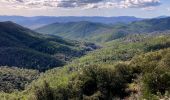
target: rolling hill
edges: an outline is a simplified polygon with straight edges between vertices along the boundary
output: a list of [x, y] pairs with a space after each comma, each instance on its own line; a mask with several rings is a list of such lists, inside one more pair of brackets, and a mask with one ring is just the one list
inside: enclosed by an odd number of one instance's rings
[[[141, 30], [129, 29], [132, 27], [136, 27], [138, 25], [132, 26], [138, 22], [135, 22], [128, 26], [129, 28], [123, 28], [128, 32], [127, 36], [109, 41], [110, 42], [103, 43], [103, 48], [93, 51], [84, 56], [77, 59], [72, 60], [71, 62], [60, 68], [56, 68], [48, 70], [43, 73], [39, 73], [33, 70], [26, 70], [7, 67], [2, 67], [0, 73], [2, 81], [0, 81], [2, 85], [0, 87], [3, 92], [0, 92], [0, 98], [3, 98], [11, 100], [17, 99], [18, 100], [44, 100], [44, 98], [47, 100], [71, 100], [96, 100], [100, 99], [103, 100], [120, 99], [139, 100], [137, 99], [156, 100], [170, 98], [170, 79], [169, 61], [170, 55], [170, 32], [165, 30], [169, 28], [168, 21], [162, 22], [151, 20], [144, 22], [152, 25], [156, 23], [159, 25], [143, 27], [146, 26], [142, 24], [143, 28], [140, 27]], [[71, 51], [76, 49], [76, 52], [83, 50], [89, 50], [89, 48], [83, 48], [80, 50], [81, 46], [96, 46], [92, 44], [86, 44], [74, 41], [66, 40], [56, 36], [41, 35], [30, 30], [28, 30], [24, 33], [28, 36], [22, 35], [26, 29], [13, 23], [9, 22], [4, 22], [1, 29], [9, 35], [2, 35], [3, 38], [12, 40], [7, 47], [15, 48], [17, 46], [22, 49], [27, 48], [26, 50], [32, 50], [37, 52], [40, 54], [44, 54], [56, 59], [56, 54], [61, 54], [61, 52], [66, 55], [75, 54]], [[60, 49], [61, 45], [72, 48], [71, 50], [65, 49]], [[123, 25], [119, 24], [119, 26], [111, 27], [113, 28], [122, 29]], [[9, 56], [6, 58], [13, 58], [17, 59], [18, 54], [14, 51], [15, 52], [10, 54], [17, 54], [17, 57]], [[34, 57], [30, 57], [27, 61], [34, 60]], [[17, 35], [10, 31], [14, 26], [15, 28], [13, 30]], [[5, 31], [6, 26], [11, 26], [13, 27], [6, 29]], [[139, 34], [144, 32], [140, 31], [142, 30], [148, 34]], [[0, 47], [3, 48], [6, 46], [5, 43]], [[154, 31], [150, 28], [155, 28], [156, 31]], [[56, 53], [56, 47], [59, 47]], [[27, 59], [28, 58], [23, 58], [19, 60]], [[166, 24], [166, 27], [161, 26]], [[31, 40], [30, 43], [26, 41]], [[17, 43], [20, 43], [19, 47]], [[23, 54], [28, 51], [26, 51], [21, 54]], [[33, 54], [28, 54], [29, 56]], [[87, 22], [84, 23], [87, 25]], [[26, 63], [30, 64], [27, 62], [23, 62]], [[45, 60], [49, 61], [48, 59]]]
[[74, 39], [81, 39], [100, 42], [105, 42], [110, 41], [114, 39], [120, 38], [128, 35], [129, 34], [137, 34], [150, 33], [158, 31], [165, 31], [170, 30], [170, 17], [166, 18], [154, 19], [149, 19], [140, 21], [136, 21], [128, 24], [124, 24], [108, 25], [99, 23], [85, 22], [77, 22], [61, 23], [56, 23], [52, 24], [36, 29], [37, 32], [51, 34], [56, 35], [67, 38]]
[[108, 31], [112, 29], [112, 26], [110, 25], [103, 24], [99, 23], [95, 23], [84, 21], [80, 21], [82, 22], [77, 22], [61, 23], [56, 23], [45, 26], [41, 28], [37, 29], [37, 32], [42, 33], [44, 33], [56, 35], [67, 38], [74, 39], [81, 39], [85, 38], [84, 39], [95, 35], [99, 35], [96, 33], [103, 33], [103, 34]]
[[70, 60], [75, 57], [79, 57], [85, 54], [86, 51], [89, 51], [93, 49], [94, 45], [90, 43], [86, 43], [62, 39], [62, 38], [56, 36], [52, 36], [40, 35], [40, 34], [28, 29], [9, 21], [7, 22], [0, 22], [0, 65], [3, 66], [14, 66], [24, 68], [32, 69], [36, 69], [42, 71], [46, 70], [50, 68], [56, 67], [64, 65], [66, 61]]
[[[42, 91], [38, 91], [40, 89], [37, 89], [37, 92], [36, 96], [40, 98], [42, 96], [38, 94], [46, 90], [43, 88], [48, 85], [49, 86], [46, 91], [51, 89], [51, 92], [54, 93], [54, 100], [66, 98], [69, 99], [85, 99], [89, 100], [102, 98], [102, 100], [109, 100], [109, 98], [115, 99], [119, 99], [129, 98], [129, 100], [132, 100], [140, 98], [154, 98], [154, 96], [158, 96], [155, 98], [162, 98], [157, 95], [157, 92], [161, 92], [164, 97], [165, 91], [169, 91], [169, 76], [170, 78], [169, 71], [169, 65], [168, 61], [170, 52], [170, 35], [165, 35], [151, 36], [147, 37], [140, 35], [133, 36], [115, 40], [105, 44], [106, 47], [93, 52], [88, 54], [87, 55], [75, 60], [61, 69], [56, 68], [48, 71], [43, 76], [39, 78], [37, 82], [42, 84]], [[133, 98], [130, 94], [139, 95]], [[146, 92], [151, 95], [140, 94]], [[131, 41], [127, 42], [127, 40], [139, 40], [137, 41]], [[144, 81], [145, 86], [141, 85]], [[153, 81], [158, 78], [159, 81]], [[45, 79], [47, 83], [43, 83]], [[148, 73], [150, 77], [147, 78]], [[136, 89], [136, 87], [140, 88], [142, 89]], [[132, 87], [131, 85], [136, 85]], [[163, 88], [162, 92], [160, 90]], [[48, 98], [50, 97], [46, 95]]]

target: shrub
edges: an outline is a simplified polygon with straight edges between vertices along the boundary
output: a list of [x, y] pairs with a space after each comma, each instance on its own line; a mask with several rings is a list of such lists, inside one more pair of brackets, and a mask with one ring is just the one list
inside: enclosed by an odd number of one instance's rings
[[36, 87], [34, 87], [34, 97], [33, 95], [32, 100], [54, 100], [53, 90], [50, 88], [49, 84], [45, 81], [44, 81], [42, 86]]
[[[111, 67], [95, 65], [91, 65], [84, 68], [82, 73], [81, 71], [80, 73], [77, 77], [72, 80], [72, 94], [79, 94], [78, 95], [78, 97], [79, 98], [83, 98], [84, 96], [90, 98], [88, 97], [95, 98], [93, 97], [102, 99], [110, 99], [114, 97], [123, 97], [127, 94], [125, 90], [127, 87], [127, 83], [131, 82], [131, 77], [132, 79], [131, 73], [131, 69], [125, 64], [120, 63], [116, 65]], [[77, 95], [75, 95], [72, 97], [75, 98], [74, 96], [77, 96]], [[74, 90], [73, 88], [74, 86]]]

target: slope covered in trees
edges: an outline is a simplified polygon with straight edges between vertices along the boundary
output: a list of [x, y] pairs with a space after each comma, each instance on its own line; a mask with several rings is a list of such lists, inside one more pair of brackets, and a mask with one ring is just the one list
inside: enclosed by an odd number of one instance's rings
[[110, 25], [98, 23], [94, 23], [85, 21], [80, 21], [82, 22], [76, 22], [60, 23], [56, 23], [52, 24], [36, 29], [37, 32], [43, 33], [56, 35], [61, 36], [66, 38], [77, 39], [83, 39], [87, 38], [91, 36], [97, 35], [99, 33], [104, 33], [112, 29], [112, 26]]
[[170, 39], [169, 35], [145, 36], [147, 35], [132, 35], [127, 37], [111, 41], [105, 44], [104, 43], [105, 47], [98, 50], [92, 52], [87, 55], [73, 61], [62, 68], [58, 68], [52, 69], [47, 71], [39, 77], [36, 81], [32, 82], [30, 86], [28, 86], [26, 90], [22, 92], [16, 92], [11, 94], [3, 93], [0, 94], [0, 97], [9, 98], [12, 100], [15, 99], [19, 99], [43, 100], [68, 100], [72, 99], [89, 100], [103, 99], [101, 100], [122, 99], [128, 99], [132, 100], [137, 99], [145, 99], [149, 100], [156, 99], [165, 99], [170, 97], [169, 83], [170, 79], [169, 70]]
[[79, 42], [76, 41], [66, 40], [56, 36], [52, 36], [40, 35], [40, 34], [28, 29], [16, 24], [12, 22], [0, 22], [0, 65], [3, 66], [15, 66], [23, 68], [36, 69], [43, 71], [50, 68], [64, 65], [67, 61], [75, 57], [79, 57], [83, 55], [88, 51], [93, 50], [93, 48], [96, 48], [94, 44]]
[[[102, 99], [107, 100], [123, 98], [136, 99], [145, 98], [149, 100], [152, 99], [158, 99], [163, 98], [169, 95], [168, 93], [169, 89], [169, 69], [168, 71], [169, 65], [168, 63], [169, 59], [169, 49], [170, 45], [169, 36], [165, 36], [149, 37], [145, 39], [140, 36], [140, 41], [132, 42], [128, 44], [126, 43], [126, 39], [118, 40], [108, 44], [109, 47], [107, 47], [89, 54], [79, 59], [74, 61], [68, 65], [61, 69], [55, 69], [47, 71], [44, 76], [40, 77], [37, 82], [44, 84], [44, 80], [46, 80], [45, 84], [46, 82], [50, 86], [53, 97], [54, 100], [66, 98], [64, 99], [83, 99], [87, 100], [96, 99]], [[39, 98], [40, 95], [36, 94], [45, 90], [37, 91], [35, 89], [35, 98]], [[157, 77], [159, 78], [159, 81], [156, 81]], [[149, 74], [150, 78], [147, 78]], [[160, 74], [163, 77], [159, 77]], [[156, 94], [160, 92], [160, 95]], [[155, 81], [155, 83], [151, 83]]]
[[56, 23], [44, 26], [35, 30], [38, 32], [43, 33], [56, 35], [67, 38], [76, 39], [81, 39], [98, 42], [106, 42], [116, 39], [124, 37], [130, 34], [137, 34], [142, 33], [140, 34], [146, 33], [150, 33], [158, 31], [165, 31], [170, 30], [170, 24], [169, 26], [170, 20], [169, 16], [168, 18], [150, 19], [139, 21], [134, 22], [127, 24], [121, 24], [121, 23], [114, 25], [108, 25], [99, 23], [85, 22], [78, 22], [60, 23]]
[[[1, 67], [0, 76], [0, 88], [3, 92], [0, 92], [0, 99], [15, 100], [103, 100], [122, 99], [137, 100], [144, 99], [149, 100], [170, 99], [170, 71], [169, 67], [170, 55], [170, 45], [169, 18], [145, 20], [138, 22], [134, 22], [127, 25], [121, 24], [113, 26], [86, 22], [79, 22], [77, 25], [76, 22], [70, 24], [66, 23], [61, 26], [61, 32], [66, 27], [64, 31], [71, 32], [75, 35], [79, 34], [79, 30], [83, 34], [76, 36], [81, 38], [85, 35], [96, 41], [103, 41], [103, 35], [105, 43], [100, 44], [104, 47], [83, 55], [87, 52], [98, 48], [92, 43], [79, 42], [61, 38], [53, 35], [41, 35], [28, 29], [22, 27], [11, 22], [6, 22], [0, 23], [0, 57], [0, 61], [4, 66], [6, 62], [11, 67]], [[104, 34], [98, 34], [96, 33], [94, 37], [92, 36], [93, 32], [105, 32], [106, 30], [113, 33], [108, 35]], [[30, 68], [37, 69], [41, 71], [48, 70], [47, 71], [40, 73], [34, 70], [20, 69], [19, 68]], [[14, 63], [18, 68], [12, 68]], [[72, 61], [64, 65], [64, 63], [71, 60]], [[58, 67], [60, 63], [64, 67]], [[81, 57], [73, 60], [74, 57]], [[57, 67], [53, 69], [47, 70], [47, 69]], [[51, 30], [56, 27], [52, 26]], [[101, 40], [97, 37], [101, 36]], [[84, 31], [84, 26], [87, 29]], [[86, 34], [87, 31], [91, 34]], [[70, 38], [72, 38], [69, 33]]]
[[0, 69], [0, 92], [5, 92], [10, 93], [16, 91], [20, 91], [25, 89], [26, 85], [28, 85], [34, 80], [38, 78], [40, 74], [38, 71], [34, 70], [21, 69], [14, 67], [1, 66]]

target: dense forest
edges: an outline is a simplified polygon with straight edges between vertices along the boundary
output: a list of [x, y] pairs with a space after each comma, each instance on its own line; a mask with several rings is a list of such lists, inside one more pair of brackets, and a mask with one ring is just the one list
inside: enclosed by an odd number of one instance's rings
[[16, 24], [12, 22], [0, 22], [0, 65], [3, 66], [16, 66], [21, 68], [36, 69], [40, 71], [44, 71], [51, 68], [62, 66], [69, 61], [77, 57], [79, 57], [83, 55], [88, 51], [98, 48], [97, 46], [96, 46], [92, 43], [74, 41], [74, 40], [65, 39], [55, 36], [50, 36], [42, 35], [33, 31]]
[[[164, 18], [162, 19], [155, 19], [133, 22], [129, 24], [121, 25], [119, 24], [112, 27], [109, 26], [109, 32], [112, 28], [112, 33], [119, 29], [127, 31], [126, 35], [122, 34], [118, 34], [122, 37], [116, 38], [110, 38], [109, 41], [98, 42], [97, 45], [89, 42], [76, 41], [52, 35], [43, 35], [17, 25], [16, 31], [16, 24], [10, 22], [0, 23], [0, 34], [2, 39], [0, 39], [0, 58], [1, 58], [0, 62], [7, 62], [4, 64], [0, 64], [0, 99], [5, 100], [125, 100], [164, 100], [168, 100], [170, 97], [170, 43], [169, 18]], [[91, 27], [96, 25], [100, 28], [102, 24], [95, 24], [93, 23]], [[9, 28], [5, 27], [4, 24], [11, 24]], [[69, 25], [70, 29], [74, 30], [73, 25]], [[62, 27], [68, 25], [66, 23], [59, 26]], [[86, 31], [87, 33], [92, 34], [93, 32]], [[55, 61], [65, 62], [61, 64]], [[84, 41], [86, 40], [86, 37], [82, 37]], [[82, 23], [87, 25], [87, 22]], [[100, 38], [105, 39], [105, 36]], [[32, 62], [37, 61], [36, 64]], [[113, 28], [117, 26], [117, 29]], [[107, 28], [103, 29], [107, 31]]]

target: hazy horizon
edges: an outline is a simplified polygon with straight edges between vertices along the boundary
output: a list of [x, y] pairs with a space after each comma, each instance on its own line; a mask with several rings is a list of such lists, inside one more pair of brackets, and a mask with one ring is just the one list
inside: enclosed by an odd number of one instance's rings
[[35, 16], [37, 15], [33, 16], [35, 15], [31, 16], [17, 15], [0, 15], [1, 16], [15, 17], [29, 17], [27, 18], [36, 17], [100, 17], [109, 18], [116, 17], [114, 18], [119, 17], [129, 17], [142, 18], [152, 18], [165, 17], [170, 17], [170, 15], [163, 15], [152, 17], [144, 17], [130, 16], [90, 16], [86, 15], [82, 16], [61, 16], [63, 15], [59, 16], [52, 16], [48, 15], [50, 16], [43, 15], [39, 15]]
[[74, 1], [70, 0], [1, 0], [0, 3], [0, 9], [1, 15], [5, 15], [12, 16], [10, 15], [21, 16], [25, 16], [29, 17], [36, 16], [102, 16], [106, 17], [119, 16], [134, 16], [140, 18], [152, 18], [160, 16], [170, 16], [170, 9], [169, 4], [170, 6], [170, 1], [166, 0], [93, 0], [95, 1], [87, 0], [78, 0]]

